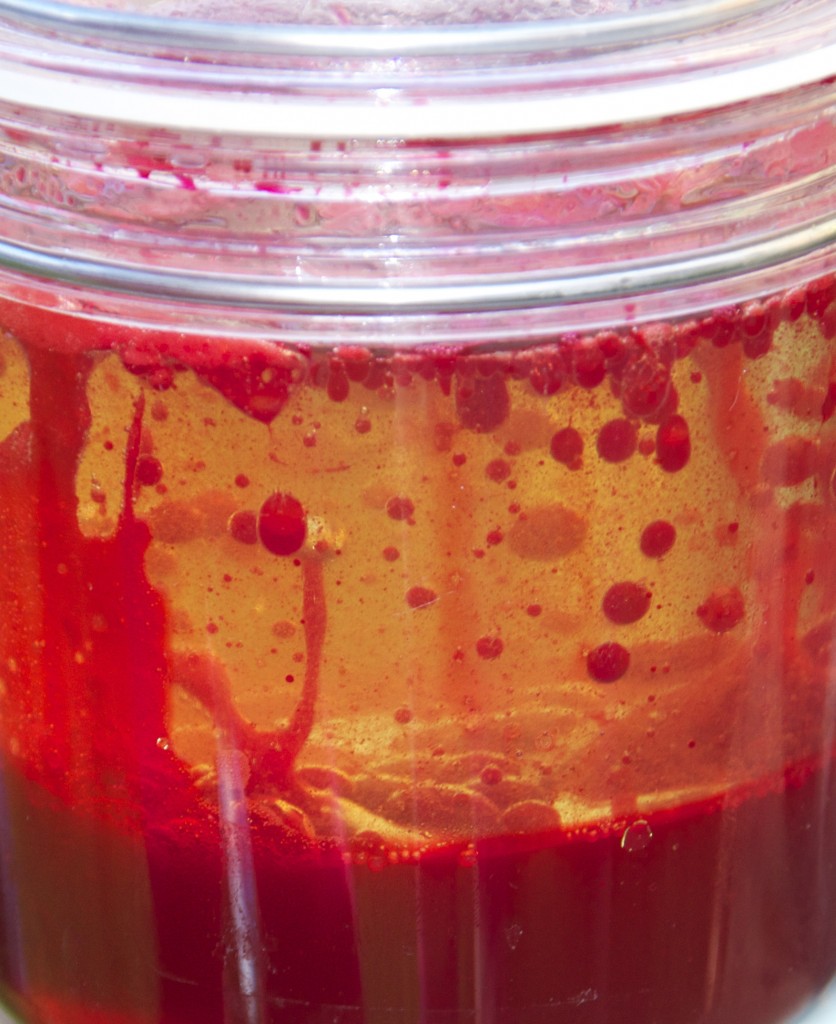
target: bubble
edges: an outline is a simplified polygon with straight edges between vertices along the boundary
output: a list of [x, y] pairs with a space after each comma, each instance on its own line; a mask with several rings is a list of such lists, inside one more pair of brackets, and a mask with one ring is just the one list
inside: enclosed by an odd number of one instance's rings
[[622, 849], [629, 853], [639, 852], [647, 848], [653, 836], [652, 830], [647, 820], [639, 819], [628, 826], [622, 835], [620, 844]]

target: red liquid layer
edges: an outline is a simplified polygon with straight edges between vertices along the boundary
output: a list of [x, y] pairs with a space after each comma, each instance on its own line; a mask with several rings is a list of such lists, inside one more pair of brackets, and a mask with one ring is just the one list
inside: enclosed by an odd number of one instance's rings
[[[833, 366], [793, 385], [781, 363], [763, 385], [798, 429], [769, 428], [741, 373], [770, 353], [774, 331], [801, 316], [786, 298], [766, 305], [755, 327], [738, 310], [660, 335], [610, 334], [507, 356], [429, 355], [376, 358], [357, 351], [314, 361], [300, 378], [301, 355], [255, 350], [230, 368], [211, 347], [177, 339], [128, 340], [7, 309], [5, 318], [26, 352], [28, 412], [0, 447], [0, 642], [4, 659], [2, 832], [3, 976], [11, 1004], [42, 1023], [402, 1024], [771, 1024], [801, 1005], [836, 969], [836, 839], [830, 703], [836, 579], [827, 531], [833, 514]], [[509, 515], [466, 552], [478, 578], [397, 579], [388, 617], [415, 615], [402, 635], [428, 630], [408, 696], [431, 691], [427, 706], [391, 699], [390, 728], [413, 728], [417, 712], [451, 719], [394, 740], [379, 761], [333, 744], [335, 765], [307, 763], [323, 695], [360, 723], [383, 686], [356, 669], [355, 703], [342, 706], [340, 671], [389, 657], [384, 643], [369, 655], [362, 630], [334, 649], [353, 589], [349, 530], [344, 569], [335, 580], [336, 537], [315, 525], [280, 449], [249, 506], [222, 505], [224, 525], [212, 535], [203, 488], [189, 519], [175, 502], [141, 511], [148, 492], [165, 499], [177, 476], [155, 442], [165, 418], [155, 396], [178, 398], [197, 386], [267, 434], [302, 384], [339, 409], [362, 387], [380, 425], [418, 380], [423, 402], [446, 410], [415, 488], [373, 493], [354, 521], [382, 566], [419, 560], [442, 531], [426, 520], [486, 494]], [[277, 619], [271, 635], [302, 638], [284, 682], [294, 693], [290, 712], [245, 716], [227, 664], [216, 620], [187, 648], [175, 620], [179, 593], [151, 582], [185, 544], [207, 539], [208, 555], [258, 549], [274, 573], [257, 586], [266, 602], [295, 586], [298, 622]], [[634, 534], [633, 557], [647, 560], [647, 580], [625, 579], [610, 565], [611, 539], [587, 540], [598, 524], [539, 495], [545, 465], [572, 476], [593, 460], [626, 490], [633, 475], [650, 471], [676, 513], [676, 528], [640, 495], [612, 528]], [[96, 419], [94, 348], [117, 350], [120, 372], [141, 390], [127, 394], [114, 369], [102, 389], [120, 395], [122, 416], [100, 447], [124, 450], [107, 531], [83, 523], [79, 481]], [[429, 618], [453, 593], [488, 591], [499, 578], [513, 595], [525, 629], [544, 617], [560, 638], [540, 696], [508, 603], [497, 619]], [[671, 373], [696, 347], [700, 354], [679, 381], [707, 389], [715, 453], [730, 481], [716, 522], [708, 520], [700, 492], [674, 489], [707, 437], [704, 424], [685, 417]], [[527, 581], [554, 572], [586, 544], [587, 615], [606, 630], [581, 647], [582, 618], [547, 606], [575, 577], [534, 593]], [[700, 558], [721, 560], [739, 543], [735, 577], [707, 592], [665, 582], [663, 560], [689, 539]], [[586, 441], [557, 404], [540, 453], [512, 438], [488, 447], [517, 412], [519, 437], [565, 384], [601, 423]], [[672, 592], [682, 595], [687, 637], [635, 638]], [[435, 771], [474, 734], [490, 757], [455, 787]], [[819, 282], [805, 300], [825, 351], [835, 292]], [[209, 771], [183, 753], [202, 721], [217, 758]], [[202, 714], [180, 731], [172, 726], [174, 690]], [[536, 759], [523, 757], [528, 719], [509, 712], [537, 706]], [[351, 514], [353, 466], [337, 463], [332, 470]], [[436, 648], [449, 643], [441, 680], [419, 673]], [[435, 508], [421, 490], [442, 458], [446, 468]], [[583, 803], [582, 824], [561, 821], [569, 793]], [[364, 566], [357, 592], [373, 601], [376, 577]], [[593, 506], [621, 509], [614, 487]], [[250, 480], [236, 463], [233, 487], [245, 492]], [[589, 733], [575, 740], [567, 707]], [[373, 621], [358, 598], [355, 626]], [[273, 679], [268, 701], [289, 703]], [[453, 558], [442, 543], [432, 558]], [[668, 717], [650, 717], [667, 700]]]

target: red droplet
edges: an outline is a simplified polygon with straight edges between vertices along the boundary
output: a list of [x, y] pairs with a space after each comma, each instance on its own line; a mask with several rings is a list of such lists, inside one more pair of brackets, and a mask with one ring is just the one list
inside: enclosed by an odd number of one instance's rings
[[603, 612], [610, 621], [619, 624], [629, 624], [637, 621], [645, 615], [650, 606], [652, 594], [644, 585], [629, 581], [623, 581], [610, 587], [604, 596], [602, 603]]
[[745, 610], [743, 595], [737, 587], [729, 587], [716, 589], [698, 609], [696, 613], [707, 629], [716, 633], [723, 633], [732, 629], [742, 620]]
[[413, 516], [415, 509], [414, 503], [408, 498], [395, 496], [389, 499], [386, 504], [386, 511], [390, 518], [399, 521], [408, 520]]
[[593, 388], [599, 385], [604, 379], [606, 373], [605, 358], [604, 354], [597, 345], [586, 343], [577, 346], [573, 353], [572, 367], [575, 380], [581, 386], [587, 388]]
[[803, 288], [796, 288], [789, 291], [782, 297], [780, 309], [782, 317], [791, 323], [797, 321], [803, 314], [806, 302], [806, 296]]
[[630, 659], [629, 652], [620, 644], [613, 642], [609, 642], [600, 645], [589, 652], [587, 656], [587, 669], [590, 677], [599, 682], [614, 682], [623, 677], [629, 667]]
[[489, 376], [476, 375], [460, 377], [456, 389], [456, 408], [459, 421], [465, 428], [481, 433], [490, 432], [503, 423], [509, 414], [510, 404], [505, 378], [498, 373], [493, 373]]
[[489, 764], [484, 767], [480, 774], [481, 783], [487, 786], [493, 786], [498, 784], [502, 781], [503, 775], [501, 770], [497, 765]]
[[503, 641], [499, 637], [495, 636], [486, 635], [479, 638], [476, 643], [476, 651], [479, 656], [486, 660], [495, 660], [501, 655], [504, 649]]
[[680, 415], [676, 414], [667, 418], [658, 428], [656, 440], [657, 460], [662, 469], [668, 472], [676, 472], [682, 469], [689, 461], [691, 452], [691, 446], [689, 429], [686, 420]]
[[245, 488], [249, 486], [250, 482], [249, 478], [244, 474], [242, 473], [235, 476], [235, 485], [240, 488]]
[[613, 463], [620, 463], [632, 456], [636, 449], [637, 443], [637, 428], [629, 421], [619, 417], [608, 422], [599, 431], [596, 444], [599, 455], [606, 461]]
[[438, 597], [435, 591], [429, 588], [421, 586], [414, 586], [407, 591], [405, 596], [407, 604], [414, 609], [419, 609], [428, 607], [437, 601]]
[[359, 434], [365, 434], [371, 431], [372, 425], [370, 420], [365, 418], [358, 418], [355, 422], [355, 431]]
[[536, 617], [540, 615], [542, 611], [542, 605], [535, 603], [527, 606], [526, 611], [529, 616]]
[[652, 357], [648, 352], [641, 357], [634, 360], [625, 367], [621, 382], [621, 399], [624, 410], [627, 415], [647, 418], [661, 410], [669, 394], [670, 388], [670, 370], [659, 359]]
[[138, 458], [136, 465], [135, 474], [137, 482], [143, 486], [153, 486], [160, 482], [163, 476], [163, 468], [161, 463], [156, 457], [148, 455], [143, 455]]
[[382, 552], [384, 559], [390, 562], [393, 562], [399, 559], [400, 554], [397, 548], [388, 545]]
[[327, 389], [327, 394], [331, 401], [338, 402], [345, 401], [349, 394], [350, 386], [349, 379], [346, 372], [346, 368], [342, 360], [337, 358], [330, 360], [329, 367]]
[[231, 536], [240, 543], [251, 544], [257, 543], [258, 537], [256, 513], [248, 510], [241, 510], [231, 516], [228, 523], [228, 529]]
[[276, 492], [265, 500], [260, 510], [258, 522], [258, 532], [262, 543], [271, 553], [285, 557], [296, 552], [303, 546], [307, 529], [304, 509], [300, 502], [292, 495]]
[[806, 305], [807, 311], [811, 317], [818, 319], [823, 316], [827, 308], [836, 296], [836, 277], [827, 276], [808, 283], [806, 294]]
[[550, 442], [550, 451], [553, 458], [571, 470], [576, 470], [582, 467], [583, 441], [579, 432], [574, 427], [566, 427], [555, 433]]
[[641, 534], [640, 543], [641, 550], [647, 557], [660, 558], [669, 552], [676, 540], [676, 530], [672, 523], [662, 520], [657, 520], [647, 525]]
[[498, 458], [489, 462], [485, 469], [485, 473], [488, 478], [495, 482], [501, 482], [507, 479], [511, 473], [511, 466], [506, 460]]
[[411, 709], [405, 706], [400, 706], [394, 713], [394, 718], [397, 723], [402, 724], [407, 724], [413, 719], [413, 713]]

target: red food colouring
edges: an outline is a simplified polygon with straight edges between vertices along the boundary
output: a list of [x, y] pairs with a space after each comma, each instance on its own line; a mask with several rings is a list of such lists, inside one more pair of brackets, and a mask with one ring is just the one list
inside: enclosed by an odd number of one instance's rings
[[612, 683], [623, 677], [629, 668], [630, 660], [629, 652], [621, 645], [615, 642], [609, 642], [600, 645], [588, 652], [587, 659], [587, 669], [589, 676], [597, 682]]
[[457, 417], [462, 426], [478, 433], [485, 433], [493, 431], [505, 421], [510, 411], [510, 401], [505, 378], [501, 373], [495, 372], [489, 375], [459, 376], [456, 387], [455, 397]]
[[395, 710], [393, 717], [398, 724], [405, 725], [411, 722], [413, 718], [413, 712], [409, 707], [401, 706]]
[[671, 385], [669, 368], [650, 352], [643, 352], [641, 356], [631, 361], [624, 369], [621, 379], [621, 400], [624, 411], [627, 416], [647, 419], [661, 410], [668, 397]]
[[243, 489], [249, 486], [250, 482], [249, 477], [242, 473], [240, 473], [235, 476], [234, 482], [236, 486]]
[[549, 396], [558, 392], [562, 386], [565, 372], [563, 362], [557, 354], [551, 353], [547, 355], [542, 354], [534, 357], [529, 372], [529, 382], [532, 389], [538, 394], [544, 396]]
[[550, 443], [550, 452], [553, 458], [571, 470], [577, 470], [581, 468], [584, 445], [580, 434], [574, 427], [566, 427], [556, 432], [553, 436]]
[[836, 380], [829, 382], [828, 390], [821, 408], [821, 422], [826, 423], [833, 416], [836, 411]]
[[663, 520], [656, 520], [647, 525], [642, 532], [640, 539], [640, 549], [647, 557], [656, 558], [661, 558], [670, 551], [676, 540], [676, 529], [670, 522]]
[[596, 344], [585, 343], [577, 346], [573, 351], [572, 368], [574, 379], [582, 387], [591, 389], [602, 383], [606, 374], [606, 366], [604, 354]]
[[489, 462], [485, 468], [485, 475], [491, 480], [498, 483], [502, 482], [509, 478], [512, 470], [510, 465], [505, 459], [497, 458]]
[[498, 785], [503, 780], [503, 774], [500, 768], [495, 765], [491, 764], [484, 767], [480, 774], [480, 780], [483, 785], [490, 786]]
[[743, 595], [738, 587], [726, 587], [715, 590], [697, 609], [696, 613], [703, 624], [710, 631], [718, 634], [727, 632], [734, 628], [743, 619], [745, 612], [745, 607]]
[[610, 463], [620, 463], [626, 461], [634, 454], [637, 444], [637, 430], [634, 424], [624, 418], [616, 418], [604, 424], [598, 433], [596, 443], [597, 451], [601, 458]]
[[355, 421], [354, 428], [357, 433], [363, 435], [369, 433], [372, 428], [372, 424], [370, 420], [366, 418], [359, 418]]
[[274, 555], [287, 556], [296, 553], [302, 546], [306, 538], [307, 528], [305, 512], [300, 502], [292, 495], [280, 492], [276, 492], [265, 500], [261, 507], [258, 518], [258, 535], [264, 547]]
[[494, 660], [500, 657], [504, 649], [504, 643], [500, 637], [493, 635], [484, 635], [477, 640], [475, 646], [476, 652], [481, 659], [488, 660]]
[[389, 517], [397, 521], [407, 521], [411, 519], [415, 510], [414, 504], [409, 498], [394, 496], [389, 499], [386, 504], [386, 511]]
[[624, 581], [613, 585], [607, 590], [602, 602], [602, 609], [606, 617], [612, 622], [618, 624], [629, 624], [637, 621], [643, 617], [649, 609], [653, 593], [642, 584], [629, 581]]
[[765, 449], [761, 464], [761, 476], [770, 486], [792, 487], [800, 485], [816, 472], [816, 461], [817, 451], [816, 446], [811, 440], [798, 436], [792, 436], [773, 443]]
[[532, 603], [527, 606], [526, 611], [527, 614], [532, 617], [538, 617], [542, 612], [542, 606], [537, 603]]
[[438, 596], [436, 592], [429, 588], [421, 586], [413, 586], [406, 592], [405, 599], [407, 604], [414, 609], [420, 609], [429, 607], [438, 600]]
[[250, 353], [226, 365], [218, 364], [198, 368], [199, 375], [221, 393], [239, 409], [249, 416], [262, 422], [269, 423], [280, 413], [287, 401], [292, 387], [302, 376], [301, 360], [297, 356], [272, 349], [268, 351]]
[[495, 546], [501, 543], [504, 538], [503, 531], [498, 528], [488, 532], [485, 539], [488, 546]]
[[400, 556], [399, 550], [395, 547], [391, 546], [387, 546], [382, 552], [383, 557], [386, 561], [393, 562], [398, 560]]
[[258, 520], [256, 514], [249, 510], [242, 510], [233, 514], [228, 521], [228, 530], [233, 539], [243, 544], [256, 544], [258, 540]]
[[457, 467], [461, 467], [467, 462], [467, 458], [466, 454], [462, 453], [457, 453], [452, 456], [452, 463]]
[[691, 449], [690, 433], [687, 422], [682, 416], [677, 414], [669, 417], [658, 427], [656, 439], [656, 451], [657, 461], [663, 470], [670, 473], [677, 472], [684, 468], [690, 459]]
[[348, 398], [350, 387], [349, 379], [347, 374], [345, 365], [342, 360], [337, 358], [330, 360], [326, 390], [331, 401], [338, 402], [343, 402]]
[[158, 459], [149, 455], [142, 455], [137, 459], [136, 472], [136, 477], [137, 483], [143, 486], [153, 486], [157, 484], [162, 480], [163, 474], [163, 469], [162, 465]]

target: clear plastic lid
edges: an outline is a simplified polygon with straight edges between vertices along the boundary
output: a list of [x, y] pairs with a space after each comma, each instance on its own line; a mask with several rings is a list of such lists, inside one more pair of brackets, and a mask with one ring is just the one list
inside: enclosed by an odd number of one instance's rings
[[393, 3], [388, 0], [313, 0], [304, 4], [265, 0], [233, 5], [226, 0], [131, 0], [73, 5], [40, 0], [6, 0], [0, 6], [0, 98], [60, 112], [170, 128], [302, 137], [445, 138], [521, 135], [641, 121], [727, 105], [819, 81], [836, 73], [836, 21], [831, 0], [508, 0], [490, 3]]

